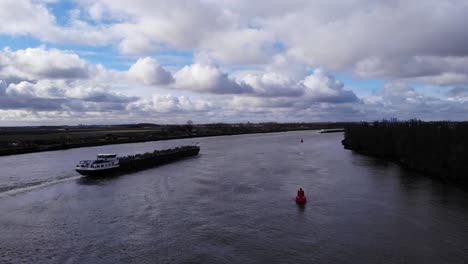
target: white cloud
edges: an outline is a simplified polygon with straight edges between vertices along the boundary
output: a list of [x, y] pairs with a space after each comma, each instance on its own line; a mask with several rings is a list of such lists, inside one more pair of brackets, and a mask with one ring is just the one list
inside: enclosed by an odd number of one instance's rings
[[[465, 0], [441, 1], [431, 0], [410, 2], [398, 0], [382, 2], [359, 0], [349, 2], [337, 1], [310, 1], [296, 0], [285, 3], [281, 1], [210, 1], [203, 0], [175, 2], [171, 1], [77, 0], [79, 10], [94, 22], [90, 23], [77, 16], [72, 16], [64, 26], [58, 25], [55, 18], [48, 9], [44, 1], [5, 0], [0, 2], [1, 32], [8, 34], [30, 34], [44, 41], [59, 43], [80, 43], [90, 45], [116, 45], [123, 54], [147, 54], [156, 50], [171, 48], [209, 53], [220, 63], [240, 63], [257, 64], [269, 63], [274, 54], [285, 53], [299, 61], [311, 66], [337, 70], [354, 70], [358, 76], [391, 79], [421, 77], [420, 81], [449, 84], [465, 82], [466, 63], [450, 68], [427, 65], [425, 57], [438, 59], [443, 64], [446, 59], [468, 57], [468, 34], [466, 30], [468, 5]], [[449, 75], [457, 78], [445, 78]]]
[[364, 59], [375, 56], [387, 59], [404, 56], [409, 57], [421, 55], [447, 56], [457, 54], [466, 54], [466, 40], [467, 32], [463, 29], [468, 19], [464, 14], [468, 6], [465, 1], [417, 1], [405, 2], [396, 0], [383, 2], [355, 1], [346, 3], [339, 1], [315, 1], [308, 4], [302, 9], [265, 19], [263, 25], [269, 30], [275, 31], [298, 58], [311, 64], [319, 64], [338, 69], [351, 66]]
[[110, 88], [89, 86], [89, 84], [78, 81], [54, 80], [41, 80], [35, 83], [24, 81], [17, 84], [12, 83], [6, 88], [4, 96], [0, 96], [0, 100], [3, 104], [0, 108], [5, 109], [20, 109], [43, 110], [56, 110], [95, 111], [100, 110], [104, 111], [124, 109], [128, 103], [135, 101], [139, 98], [135, 97], [130, 97], [110, 90]]
[[323, 70], [317, 68], [312, 74], [306, 77], [302, 83], [305, 87], [305, 94], [306, 96], [318, 101], [331, 102], [337, 103], [344, 102], [354, 102], [358, 100], [356, 96], [352, 91], [348, 90], [344, 90], [344, 84], [340, 81], [335, 79], [331, 76], [325, 74]]
[[132, 111], [154, 112], [159, 113], [173, 113], [188, 112], [192, 113], [197, 112], [202, 112], [210, 110], [213, 110], [213, 105], [209, 102], [202, 100], [193, 100], [186, 96], [174, 96], [170, 94], [162, 95], [158, 94], [154, 94], [151, 99], [152, 100], [144, 99], [140, 100], [130, 104], [127, 108]]
[[357, 63], [355, 72], [359, 77], [366, 78], [378, 78], [401, 79], [418, 82], [426, 83], [430, 83], [438, 85], [450, 85], [454, 84], [467, 83], [468, 75], [468, 56], [416, 56], [412, 57], [405, 57], [385, 58], [374, 57], [365, 59]]
[[28, 98], [60, 99], [76, 99], [100, 102], [110, 101], [117, 102], [129, 102], [137, 99], [134, 97], [130, 97], [111, 91], [109, 87], [95, 87], [88, 84], [77, 81], [53, 80], [41, 80], [35, 83], [24, 81], [17, 84], [10, 84], [6, 90], [6, 94], [9, 96]]
[[138, 82], [140, 82], [146, 85], [162, 85], [171, 83], [174, 80], [171, 73], [166, 70], [160, 65], [158, 61], [154, 59], [149, 57], [148, 57], [138, 59], [136, 63], [131, 66], [128, 72], [130, 78]]
[[82, 112], [123, 110], [131, 102], [138, 100], [138, 97], [125, 95], [119, 92], [113, 91], [110, 85], [125, 80], [124, 73], [107, 70], [101, 65], [93, 65], [82, 59], [77, 55], [71, 52], [62, 51], [55, 49], [47, 49], [40, 47], [14, 51], [8, 48], [0, 52], [0, 109], [27, 109], [33, 111], [73, 111]]
[[327, 74], [321, 69], [316, 69], [310, 74], [305, 76], [301, 79], [297, 80], [291, 79], [289, 76], [277, 71], [255, 72], [247, 73], [240, 78], [242, 82], [252, 87], [256, 96], [265, 97], [300, 97], [300, 99], [292, 99], [298, 101], [321, 102], [339, 103], [350, 102], [354, 102], [358, 100], [356, 96], [352, 91], [344, 89], [344, 84], [336, 79], [332, 76]]
[[173, 86], [174, 88], [194, 91], [199, 92], [207, 92], [211, 93], [224, 94], [247, 93], [252, 92], [250, 87], [241, 83], [236, 82], [236, 81], [228, 76], [228, 74], [222, 72], [218, 67], [210, 65], [205, 65], [198, 63], [196, 63], [189, 66], [185, 66], [174, 74], [175, 82]]
[[390, 118], [407, 119], [416, 118], [426, 120], [434, 120], [447, 119], [447, 115], [453, 120], [466, 120], [466, 111], [468, 111], [468, 100], [464, 100], [463, 92], [465, 88], [453, 89], [453, 93], [449, 93], [447, 97], [437, 97], [426, 95], [419, 89], [412, 87], [406, 83], [397, 82], [386, 83], [383, 88], [372, 95], [368, 97], [363, 98], [363, 103], [357, 106], [363, 112], [367, 114], [367, 119], [373, 118], [374, 119]]
[[121, 54], [128, 55], [142, 55], [150, 53], [157, 50], [161, 44], [154, 41], [150, 38], [138, 32], [134, 32], [133, 30], [129, 30], [129, 33], [119, 42], [118, 47]]
[[29, 48], [22, 50], [13, 51], [8, 48], [4, 48], [0, 53], [0, 78], [8, 79], [9, 78], [18, 78], [30, 80], [36, 80], [45, 78], [58, 79], [82, 79], [90, 77], [90, 65], [85, 61], [81, 59], [78, 55], [64, 52], [56, 49], [50, 49], [48, 50], [43, 47], [38, 48]]
[[[181, 1], [78, 0], [65, 21], [53, 15], [50, 0], [0, 0], [0, 33], [9, 36], [28, 35], [46, 44], [53, 43], [94, 46], [104, 46], [110, 50], [106, 56], [116, 51], [122, 54], [142, 56], [127, 71], [111, 70], [101, 65], [88, 62], [74, 52], [40, 47], [13, 51], [7, 47], [0, 51], [0, 108], [9, 110], [41, 112], [41, 117], [65, 116], [64, 111], [74, 112], [117, 111], [119, 115], [128, 117], [132, 113], [145, 113], [145, 118], [150, 118], [152, 114], [185, 115], [192, 111], [200, 114], [200, 119], [221, 121], [242, 118], [246, 119], [285, 118], [289, 117], [319, 119], [347, 118], [374, 118], [379, 119], [379, 115], [400, 115], [443, 116], [457, 118], [466, 110], [467, 97], [464, 91], [468, 83], [468, 15], [468, 2], [463, 0], [443, 1], [379, 1], [359, 0], [349, 1], [301, 0], [281, 1], [185, 0]], [[359, 98], [341, 82], [333, 77], [337, 71], [364, 79], [373, 78], [383, 79], [387, 84], [372, 95]], [[447, 90], [431, 94], [428, 86], [409, 86], [408, 83], [436, 84]], [[168, 62], [163, 56], [178, 56], [179, 50], [185, 60]], [[167, 93], [169, 89], [174, 95], [152, 95], [148, 93]], [[156, 86], [152, 91], [137, 84]], [[134, 57], [122, 56], [125, 64]], [[92, 54], [93, 58], [99, 60], [103, 54]], [[129, 94], [137, 94], [148, 99], [139, 99]], [[158, 60], [146, 56], [157, 56]]]
[[234, 64], [262, 64], [269, 61], [274, 53], [273, 45], [275, 41], [274, 35], [270, 32], [258, 29], [246, 28], [248, 29], [240, 29], [221, 32], [214, 32], [208, 36], [202, 39], [198, 49], [200, 49], [210, 53], [217, 61]]
[[287, 76], [274, 72], [257, 72], [255, 73], [249, 73], [243, 76], [241, 80], [245, 83], [253, 88], [255, 93], [259, 96], [299, 96], [304, 94], [304, 87], [299, 83], [291, 79]]
[[59, 26], [54, 15], [49, 10], [46, 5], [49, 1], [13, 0], [2, 0], [0, 3], [0, 17], [2, 22], [0, 25], [0, 33], [15, 35], [29, 35], [43, 41], [55, 43], [63, 43], [84, 44], [95, 46], [96, 45], [106, 45], [110, 44], [112, 40], [116, 40], [118, 36], [111, 34], [112, 28], [106, 25], [92, 25], [80, 20], [75, 16], [71, 16], [66, 26]]
[[3, 33], [16, 35], [19, 34], [47, 34], [47, 32], [55, 23], [55, 17], [49, 13], [46, 7], [41, 4], [34, 4], [33, 2], [26, 0], [2, 0], [0, 3], [0, 16], [2, 23], [0, 23], [0, 32]]

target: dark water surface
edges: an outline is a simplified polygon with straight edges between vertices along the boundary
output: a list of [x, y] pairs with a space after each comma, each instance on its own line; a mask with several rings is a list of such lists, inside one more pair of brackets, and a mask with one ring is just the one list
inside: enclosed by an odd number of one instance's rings
[[[404, 170], [391, 163], [352, 153], [341, 146], [342, 133], [319, 134], [315, 131], [203, 138], [195, 139], [202, 146], [200, 156], [137, 173], [99, 180], [91, 180], [79, 177], [72, 169], [79, 159], [90, 159], [100, 152], [114, 152], [125, 155], [190, 143], [193, 139], [106, 146], [12, 156], [0, 157], [0, 263], [468, 263], [468, 193], [464, 191]], [[293, 199], [299, 186], [304, 188], [310, 202], [303, 208], [297, 207]]]

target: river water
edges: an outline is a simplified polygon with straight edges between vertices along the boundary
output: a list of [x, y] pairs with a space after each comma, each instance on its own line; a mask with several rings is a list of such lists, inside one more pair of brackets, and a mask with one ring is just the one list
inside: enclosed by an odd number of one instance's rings
[[[95, 147], [0, 157], [0, 263], [468, 263], [468, 192], [402, 169], [398, 165], [351, 152], [341, 146], [342, 133], [320, 134], [313, 131], [200, 138]], [[114, 152], [125, 155], [192, 143], [198, 141], [201, 148], [199, 156], [156, 168], [122, 176], [95, 180], [80, 177], [72, 169], [79, 159], [92, 159], [98, 152]], [[302, 209], [293, 201], [298, 187], [303, 188], [309, 201]]]

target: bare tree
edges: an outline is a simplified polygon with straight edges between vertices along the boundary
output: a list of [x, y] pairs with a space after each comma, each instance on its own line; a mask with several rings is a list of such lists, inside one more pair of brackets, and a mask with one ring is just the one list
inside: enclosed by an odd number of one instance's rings
[[193, 122], [192, 120], [188, 120], [186, 123], [186, 128], [189, 133], [192, 133], [193, 127]]

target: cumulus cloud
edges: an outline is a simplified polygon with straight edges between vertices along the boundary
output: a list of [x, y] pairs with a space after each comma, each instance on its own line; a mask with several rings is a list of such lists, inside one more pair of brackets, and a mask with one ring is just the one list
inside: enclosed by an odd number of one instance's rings
[[[449, 58], [468, 57], [468, 35], [464, 25], [468, 23], [467, 13], [468, 5], [464, 0], [444, 1], [394, 1], [378, 2], [359, 0], [345, 3], [341, 1], [292, 1], [285, 3], [278, 1], [195, 1], [174, 2], [165, 0], [128, 2], [123, 0], [78, 0], [76, 8], [81, 14], [72, 16], [66, 25], [58, 25], [54, 16], [49, 10], [45, 1], [6, 0], [0, 2], [0, 15], [3, 19], [0, 32], [11, 34], [30, 34], [44, 41], [59, 43], [84, 43], [90, 45], [103, 45], [116, 44], [124, 54], [143, 54], [165, 48], [208, 52], [221, 63], [269, 63], [273, 54], [284, 52], [300, 61], [313, 66], [319, 65], [328, 69], [339, 70], [355, 69], [357, 75], [363, 77], [377, 77], [389, 79], [420, 77], [423, 82], [445, 84], [460, 83], [466, 80], [466, 65], [458, 65], [451, 68], [427, 66], [425, 57], [434, 58], [443, 64]], [[92, 23], [82, 19], [84, 13]]]
[[9, 96], [13, 96], [27, 98], [44, 98], [55, 99], [59, 98], [66, 99], [77, 99], [98, 102], [104, 102], [108, 101], [119, 102], [126, 102], [135, 101], [137, 97], [130, 97], [111, 91], [109, 87], [95, 87], [88, 84], [74, 81], [56, 80], [41, 80], [35, 83], [24, 81], [17, 84], [10, 84], [6, 90], [6, 94]]
[[146, 36], [135, 32], [130, 33], [122, 39], [118, 45], [119, 50], [121, 54], [128, 55], [142, 55], [150, 53], [158, 49], [159, 45], [163, 44], [156, 43]]
[[465, 120], [468, 109], [468, 98], [463, 88], [451, 92], [447, 98], [441, 98], [425, 95], [416, 89], [405, 83], [396, 82], [387, 84], [372, 95], [363, 97], [357, 102], [348, 102], [338, 103], [309, 100], [303, 97], [299, 100], [289, 97], [248, 97], [240, 95], [236, 95], [225, 104], [230, 113], [236, 113], [245, 120], [273, 120], [320, 121], [327, 120], [358, 121], [362, 120], [369, 121], [379, 120], [383, 118], [390, 118], [407, 119], [416, 118], [426, 120], [438, 120], [451, 116], [451, 120]]
[[[316, 1], [308, 3], [303, 9], [283, 16], [279, 15], [265, 20], [264, 25], [269, 29], [276, 31], [290, 48], [290, 52], [309, 63], [325, 65], [337, 69], [353, 65], [357, 62], [370, 57], [377, 56], [386, 59], [397, 57], [409, 57], [423, 55], [445, 56], [467, 54], [466, 41], [467, 32], [463, 30], [467, 18], [464, 13], [468, 7], [464, 1], [452, 1], [448, 2], [432, 1], [414, 1], [410, 2], [396, 1], [379, 2], [357, 1], [346, 3], [339, 1]], [[293, 25], [302, 25], [297, 28]]]
[[[236, 114], [244, 118], [283, 118], [289, 116], [317, 118], [361, 118], [383, 115], [401, 115], [437, 113], [451, 118], [468, 109], [465, 88], [468, 81], [468, 33], [465, 26], [468, 22], [468, 4], [465, 0], [442, 1], [379, 1], [357, 0], [348, 2], [319, 0], [315, 1], [296, 0], [288, 1], [214, 1], [210, 0], [176, 1], [77, 0], [65, 21], [54, 16], [54, 1], [44, 0], [0, 0], [0, 33], [9, 36], [27, 35], [46, 43], [53, 43], [108, 47], [111, 52], [142, 56], [127, 71], [111, 70], [101, 65], [88, 62], [74, 52], [40, 47], [13, 51], [7, 47], [0, 51], [0, 108], [18, 111], [50, 112], [42, 117], [65, 111], [121, 111], [127, 113], [159, 113], [163, 114], [197, 112], [212, 120], [216, 118], [233, 118]], [[341, 82], [333, 77], [337, 71], [364, 79], [372, 78], [384, 79], [385, 87], [376, 87], [377, 92], [357, 98], [355, 93], [359, 88]], [[150, 96], [145, 88], [135, 84], [155, 86], [151, 93], [169, 89], [176, 95], [155, 95], [148, 99], [142, 99], [115, 92], [120, 89], [129, 94]], [[181, 52], [184, 62], [168, 61], [161, 56], [172, 56]], [[439, 93], [430, 93], [430, 85], [444, 86]], [[218, 103], [220, 114], [202, 109], [214, 109], [212, 103]], [[197, 93], [197, 100], [184, 97], [187, 92], [191, 96]], [[135, 57], [122, 56], [125, 62]], [[102, 54], [95, 54], [93, 58], [100, 60]], [[407, 83], [432, 84], [411, 86]], [[148, 56], [154, 56], [157, 51], [159, 61]]]
[[249, 93], [253, 91], [250, 86], [237, 82], [228, 76], [228, 74], [224, 73], [216, 66], [200, 64], [199, 62], [188, 66], [185, 66], [174, 74], [175, 82], [173, 86], [174, 88], [194, 91], [199, 92], [205, 92], [221, 94]]
[[5, 89], [5, 93], [0, 99], [2, 102], [1, 108], [6, 109], [20, 109], [43, 110], [72, 110], [81, 111], [94, 109], [94, 111], [101, 110], [111, 110], [124, 109], [128, 103], [138, 100], [138, 97], [130, 97], [111, 91], [110, 88], [98, 87], [93, 87], [85, 83], [61, 80], [41, 80], [35, 83], [24, 81], [17, 84], [11, 84]]
[[327, 74], [321, 69], [319, 68], [314, 70], [311, 74], [305, 76], [301, 79], [295, 80], [284, 74], [276, 71], [256, 72], [248, 73], [241, 77], [242, 82], [252, 87], [256, 96], [265, 97], [302, 97], [299, 99], [294, 99], [311, 102], [328, 102], [333, 103], [356, 102], [358, 99], [352, 91], [344, 89], [344, 84], [336, 79], [332, 76]]
[[207, 111], [213, 109], [213, 105], [209, 102], [202, 100], [193, 100], [188, 97], [184, 96], [174, 96], [170, 94], [162, 95], [154, 94], [151, 99], [152, 100], [144, 99], [140, 100], [130, 104], [127, 109], [135, 111], [152, 112], [162, 113], [199, 112]]
[[13, 51], [9, 48], [4, 48], [0, 53], [0, 78], [10, 79], [11, 78], [15, 79], [36, 80], [45, 78], [54, 79], [84, 79], [89, 77], [91, 73], [90, 65], [85, 61], [81, 59], [78, 55], [69, 53], [55, 49], [50, 49], [48, 50], [43, 47], [36, 48], [29, 48], [22, 50]]
[[457, 89], [452, 93], [448, 93], [449, 97], [437, 97], [424, 94], [421, 89], [417, 89], [404, 82], [392, 82], [385, 84], [383, 88], [376, 91], [373, 95], [363, 98], [363, 103], [357, 106], [362, 112], [373, 113], [365, 118], [370, 120], [371, 116], [375, 119], [390, 118], [395, 117], [401, 119], [407, 119], [416, 118], [426, 120], [434, 120], [447, 119], [447, 116], [450, 116], [452, 120], [465, 120], [468, 109], [468, 100], [464, 100], [463, 89]]
[[270, 32], [258, 29], [247, 28], [220, 32], [215, 32], [202, 39], [199, 48], [211, 54], [213, 58], [220, 62], [236, 64], [262, 64], [268, 62], [275, 51], [273, 47], [275, 40], [274, 35]]
[[238, 115], [237, 120], [250, 120], [258, 122], [265, 122], [265, 120], [288, 122], [308, 122], [323, 121], [324, 115], [331, 120], [341, 121], [344, 120], [361, 120], [369, 118], [368, 114], [360, 110], [364, 107], [360, 104], [345, 103], [339, 104], [332, 104], [324, 102], [312, 102], [304, 100], [292, 100], [286, 97], [279, 98], [265, 97], [252, 97], [234, 96], [227, 104], [230, 109], [229, 113]]
[[[358, 100], [356, 96], [352, 91], [344, 89], [344, 84], [327, 74], [322, 69], [317, 69], [307, 76], [302, 69], [297, 68], [298, 74], [289, 75], [289, 72], [282, 72], [280, 67], [276, 64], [269, 67], [264, 71], [247, 71], [241, 74], [235, 74], [230, 76], [226, 73], [223, 73], [218, 67], [208, 64], [200, 63], [196, 63], [188, 66], [185, 66], [174, 74], [175, 84], [171, 87], [199, 92], [218, 94], [244, 94], [249, 96], [266, 97], [303, 97], [302, 100], [321, 102], [331, 102], [335, 103], [354, 102]], [[296, 68], [291, 63], [290, 67]], [[300, 76], [302, 78], [293, 78]]]
[[55, 43], [66, 43], [94, 45], [107, 45], [118, 36], [114, 34], [108, 34], [113, 31], [109, 25], [91, 25], [79, 19], [79, 15], [74, 15], [70, 16], [67, 26], [61, 26], [57, 24], [57, 19], [50, 11], [47, 6], [50, 1], [20, 0], [4, 0], [0, 2], [0, 18], [2, 18], [2, 22], [0, 26], [0, 33], [4, 33], [14, 35], [29, 35], [43, 41]]
[[345, 85], [340, 81], [329, 75], [326, 75], [322, 69], [316, 69], [312, 74], [306, 77], [302, 83], [305, 87], [305, 95], [309, 97], [314, 100], [320, 101], [337, 103], [346, 102], [354, 102], [358, 100], [356, 96], [352, 91], [343, 89]]
[[149, 57], [148, 57], [138, 59], [136, 63], [131, 66], [128, 72], [130, 78], [138, 82], [140, 82], [146, 85], [163, 85], [168, 84], [174, 81], [171, 73], [166, 70], [160, 65], [158, 61], [154, 59]]
[[253, 88], [256, 95], [261, 96], [299, 96], [304, 94], [304, 87], [299, 83], [291, 79], [287, 76], [274, 72], [257, 72], [255, 73], [248, 73], [242, 77], [242, 81], [246, 84]]
[[39, 31], [47, 31], [55, 22], [55, 17], [49, 13], [46, 7], [40, 4], [34, 4], [33, 2], [25, 0], [5, 0], [0, 2], [0, 17], [2, 18], [2, 22], [0, 25], [0, 32], [8, 34], [24, 34], [29, 33], [40, 34]]
[[103, 111], [124, 110], [127, 104], [136, 101], [138, 97], [125, 95], [114, 91], [107, 83], [114, 83], [124, 79], [121, 73], [107, 70], [101, 65], [93, 65], [82, 59], [75, 53], [40, 47], [14, 51], [6, 47], [0, 53], [0, 109], [25, 109], [33, 111]]
[[[134, 42], [145, 43], [144, 47], [166, 43], [173, 47], [208, 52], [219, 61], [225, 63], [266, 63], [275, 51], [271, 48], [279, 42], [284, 46], [277, 52], [283, 52], [309, 65], [320, 65], [330, 69], [339, 70], [353, 68], [359, 77], [376, 77], [390, 79], [422, 77], [421, 81], [448, 84], [465, 81], [466, 65], [457, 64], [448, 69], [444, 65], [448, 57], [459, 58], [468, 56], [468, 34], [464, 26], [468, 21], [465, 15], [468, 7], [465, 1], [423, 1], [404, 2], [400, 1], [380, 2], [371, 2], [363, 0], [346, 3], [339, 1], [296, 1], [285, 3], [266, 1], [259, 1], [254, 4], [247, 1], [224, 1], [220, 2], [200, 1], [191, 1], [189, 6], [166, 4], [165, 8], [173, 11], [162, 14], [159, 10], [161, 2], [147, 2], [131, 6], [123, 1], [112, 2], [105, 0], [100, 3], [111, 9], [113, 13], [123, 12], [132, 17], [144, 17], [133, 23], [121, 23], [133, 26], [131, 32], [141, 32]], [[435, 66], [428, 62], [428, 58], [436, 59], [442, 65]], [[156, 28], [151, 33], [144, 28]], [[177, 21], [169, 25], [166, 21]], [[178, 17], [183, 13], [185, 17]]]
[[376, 78], [403, 79], [410, 81], [426, 83], [430, 83], [438, 85], [449, 85], [466, 83], [468, 79], [468, 56], [456, 57], [458, 56], [415, 56], [409, 57], [384, 58], [374, 57], [365, 59], [358, 62], [355, 71], [356, 75], [363, 78]]

